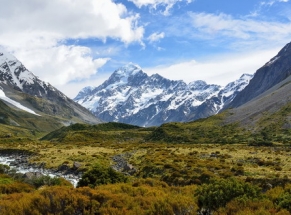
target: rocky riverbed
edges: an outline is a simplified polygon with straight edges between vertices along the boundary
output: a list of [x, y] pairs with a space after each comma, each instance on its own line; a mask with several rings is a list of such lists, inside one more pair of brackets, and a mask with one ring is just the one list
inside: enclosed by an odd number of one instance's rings
[[111, 167], [116, 171], [124, 173], [126, 175], [132, 175], [136, 173], [138, 171], [136, 167], [135, 167], [127, 161], [130, 157], [134, 155], [135, 152], [126, 152], [126, 153], [115, 155], [114, 155], [112, 159], [114, 163]]
[[62, 177], [71, 182], [75, 187], [82, 176], [82, 173], [78, 171], [79, 167], [81, 167], [81, 164], [77, 162], [74, 162], [73, 167], [70, 167], [66, 164], [64, 164], [55, 169], [46, 169], [45, 167], [45, 163], [35, 164], [37, 163], [30, 163], [29, 158], [34, 155], [33, 154], [25, 151], [15, 150], [0, 150], [0, 164], [4, 164], [9, 166], [9, 167], [14, 169], [18, 172], [24, 174], [24, 177], [40, 177], [45, 175], [49, 175], [51, 177]]

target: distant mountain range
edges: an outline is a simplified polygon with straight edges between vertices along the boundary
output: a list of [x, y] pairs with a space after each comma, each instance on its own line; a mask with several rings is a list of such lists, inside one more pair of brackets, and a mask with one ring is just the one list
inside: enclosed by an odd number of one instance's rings
[[237, 80], [228, 84], [224, 88], [218, 85], [208, 84], [204, 81], [200, 80], [192, 82], [188, 84], [182, 81], [175, 81], [167, 79], [157, 74], [150, 76], [143, 72], [139, 66], [131, 63], [117, 70], [101, 85], [95, 88], [89, 87], [82, 89], [74, 100], [88, 109], [97, 117], [104, 121], [112, 121], [125, 123], [142, 126], [156, 126], [168, 122], [178, 121], [183, 122], [207, 117], [216, 114], [233, 100], [239, 92], [246, 87], [253, 76], [248, 74], [244, 74]]
[[[165, 114], [168, 107], [178, 107], [172, 111], [179, 110], [179, 104], [185, 105], [190, 97], [193, 104], [198, 106], [192, 114], [196, 114], [200, 110], [208, 110], [211, 106], [215, 111], [222, 110], [217, 114], [208, 118], [184, 123], [175, 122], [162, 124], [161, 126], [143, 129], [139, 128], [134, 132], [142, 132], [138, 135], [127, 131], [120, 135], [116, 136], [116, 141], [128, 142], [129, 136], [142, 137], [138, 142], [190, 143], [199, 144], [203, 143], [228, 144], [238, 143], [255, 146], [271, 146], [280, 143], [289, 145], [291, 140], [291, 43], [285, 46], [277, 55], [259, 69], [251, 80], [249, 75], [244, 75], [237, 81], [228, 85], [224, 88], [214, 85], [208, 85], [202, 81], [197, 81], [187, 85], [180, 81], [171, 81], [156, 75], [149, 77], [133, 64], [115, 71], [107, 81], [97, 88], [85, 88], [79, 95], [79, 99], [89, 96], [83, 101], [95, 110], [100, 108], [101, 101], [106, 101], [106, 95], [108, 101], [107, 106], [102, 107], [105, 111], [115, 115], [117, 119], [124, 119], [117, 114], [119, 110], [126, 110], [131, 107], [131, 111], [137, 110], [137, 114], [143, 107], [152, 106], [166, 102]], [[102, 136], [98, 133], [102, 128], [95, 126], [83, 127], [79, 125], [59, 129], [43, 138], [49, 141], [70, 141], [73, 135], [80, 139], [80, 130], [84, 131], [82, 139], [89, 137], [95, 141]], [[117, 123], [109, 123], [101, 126], [109, 128], [115, 127], [116, 131], [120, 128], [125, 128], [125, 124]], [[125, 109], [121, 104], [128, 104]], [[131, 98], [131, 102], [125, 103]], [[179, 97], [174, 95], [183, 95]], [[127, 119], [131, 119], [125, 115]]]
[[26, 69], [22, 63], [0, 46], [0, 106], [2, 107], [0, 111], [0, 123], [11, 125], [22, 126], [42, 131], [49, 131], [65, 125], [67, 125], [78, 122], [89, 123], [100, 123], [101, 121], [94, 116], [86, 109], [66, 96], [61, 92], [51, 85], [41, 80], [32, 73]]
[[262, 129], [275, 119], [284, 128], [291, 128], [291, 116], [288, 112], [291, 100], [291, 43], [289, 43], [272, 59], [256, 71], [255, 75], [244, 74], [237, 80], [223, 87], [218, 85], [208, 84], [204, 81], [200, 80], [187, 84], [182, 81], [175, 81], [167, 79], [157, 74], [149, 76], [137, 65], [129, 64], [116, 70], [103, 84], [97, 87], [87, 87], [80, 91], [74, 101], [69, 98], [48, 83], [41, 80], [28, 70], [13, 56], [0, 47], [0, 123], [40, 131], [49, 131], [78, 122], [94, 124], [104, 121], [110, 121], [126, 123], [141, 126], [157, 126], [167, 122], [185, 122], [207, 117], [228, 109], [223, 125], [234, 122], [250, 128], [255, 125], [259, 125], [255, 129]]

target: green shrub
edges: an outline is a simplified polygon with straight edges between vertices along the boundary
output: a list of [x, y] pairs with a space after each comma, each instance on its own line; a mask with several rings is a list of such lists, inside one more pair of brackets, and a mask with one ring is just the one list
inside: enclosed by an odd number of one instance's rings
[[51, 177], [47, 175], [46, 176], [36, 177], [34, 177], [30, 179], [25, 179], [24, 182], [33, 186], [36, 188], [38, 188], [45, 185], [48, 186], [72, 186], [72, 184], [66, 180], [62, 178], [55, 177]]
[[287, 211], [291, 212], [291, 186], [289, 185], [287, 185], [283, 193], [277, 198], [275, 202], [276, 202], [279, 208], [289, 210]]
[[234, 199], [246, 199], [244, 200], [252, 199], [260, 197], [260, 192], [259, 188], [253, 185], [230, 178], [230, 179], [211, 180], [209, 184], [205, 184], [198, 188], [195, 194], [198, 198], [198, 204], [200, 208], [212, 210], [216, 210], [221, 207], [225, 207], [227, 203]]
[[100, 165], [95, 165], [94, 167], [85, 173], [84, 174], [78, 183], [78, 187], [88, 186], [93, 188], [94, 187], [99, 185], [108, 184], [112, 184], [126, 182], [128, 181], [128, 178], [123, 174], [116, 171], [110, 167], [104, 167]]
[[269, 147], [274, 146], [273, 142], [266, 140], [259, 140], [257, 141], [252, 141], [247, 145], [252, 146], [264, 146]]
[[278, 200], [278, 204], [279, 208], [287, 209], [290, 213], [291, 211], [291, 193], [287, 192], [285, 192], [278, 198], [277, 202]]
[[8, 172], [10, 169], [11, 168], [7, 165], [0, 164], [0, 174], [4, 174]]

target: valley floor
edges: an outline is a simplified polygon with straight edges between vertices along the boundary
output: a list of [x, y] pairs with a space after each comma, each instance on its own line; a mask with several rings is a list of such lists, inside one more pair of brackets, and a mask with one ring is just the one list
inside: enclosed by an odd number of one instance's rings
[[78, 163], [78, 171], [85, 172], [97, 165], [116, 170], [125, 174], [128, 179], [126, 183], [120, 183], [94, 186], [73, 188], [66, 184], [59, 187], [52, 186], [48, 190], [46, 185], [38, 188], [33, 184], [14, 178], [2, 169], [0, 177], [0, 189], [1, 193], [0, 214], [58, 214], [197, 214], [200, 210], [200, 214], [233, 214], [290, 214], [291, 210], [291, 162], [291, 147], [287, 145], [275, 144], [269, 147], [261, 146], [250, 146], [246, 144], [186, 144], [144, 143], [139, 142], [138, 138], [120, 142], [104, 141], [89, 141], [62, 142], [31, 140], [15, 140], [3, 137], [0, 146], [1, 150], [8, 149], [30, 152], [29, 162], [35, 165], [43, 164], [46, 168], [55, 169], [65, 166], [71, 168]]

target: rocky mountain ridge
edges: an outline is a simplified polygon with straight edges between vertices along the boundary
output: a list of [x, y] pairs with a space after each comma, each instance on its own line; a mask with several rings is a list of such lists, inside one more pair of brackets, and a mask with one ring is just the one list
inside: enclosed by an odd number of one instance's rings
[[243, 126], [249, 128], [251, 127], [257, 130], [264, 128], [268, 128], [276, 126], [281, 125], [281, 128], [289, 130], [291, 127], [290, 113], [291, 91], [291, 43], [289, 43], [281, 49], [276, 56], [256, 71], [253, 78], [245, 89], [240, 92], [237, 96], [227, 107], [233, 107], [229, 111], [230, 115], [225, 120], [226, 123], [239, 123]]
[[[20, 61], [11, 54], [7, 52], [4, 48], [0, 46], [0, 99], [6, 103], [9, 107], [18, 111], [25, 111], [29, 113], [34, 113], [39, 116], [39, 121], [45, 115], [48, 117], [53, 117], [61, 124], [65, 125], [77, 122], [92, 123], [100, 123], [101, 121], [94, 116], [86, 109], [69, 98], [50, 84], [41, 80], [28, 70], [25, 67]], [[6, 113], [1, 113], [8, 117]], [[13, 121], [17, 120], [17, 116]], [[6, 120], [7, 122], [12, 120]], [[15, 124], [21, 124], [20, 122]]]
[[237, 96], [233, 101], [228, 107], [236, 108], [250, 101], [274, 86], [284, 80], [291, 75], [291, 43], [289, 43], [283, 47], [276, 56], [275, 56], [268, 62], [266, 64], [256, 71], [254, 78], [250, 81], [249, 85], [240, 93]]
[[157, 74], [149, 76], [137, 65], [131, 63], [118, 69], [101, 85], [97, 87], [87, 87], [80, 91], [74, 100], [88, 109], [97, 117], [105, 121], [112, 121], [144, 126], [155, 126], [167, 122], [178, 121], [182, 122], [207, 117], [217, 113], [227, 104], [231, 102], [238, 92], [242, 90], [249, 82], [253, 75], [243, 74], [239, 80], [230, 83], [224, 87], [212, 84], [208, 84], [204, 81], [200, 80], [192, 82], [188, 84], [182, 81], [175, 81], [167, 79]]

